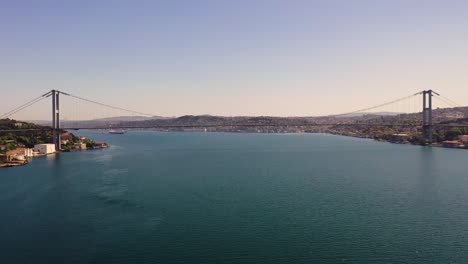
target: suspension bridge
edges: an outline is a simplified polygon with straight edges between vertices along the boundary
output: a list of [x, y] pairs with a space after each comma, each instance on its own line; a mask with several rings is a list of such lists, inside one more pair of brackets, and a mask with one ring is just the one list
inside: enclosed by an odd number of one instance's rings
[[[98, 129], [147, 129], [192, 128], [235, 127], [270, 127], [299, 126], [303, 127], [326, 126], [334, 126], [338, 127], [349, 126], [382, 127], [404, 127], [421, 129], [424, 144], [433, 144], [433, 128], [438, 127], [459, 127], [468, 128], [466, 124], [451, 124], [443, 121], [434, 122], [433, 114], [434, 104], [433, 98], [436, 98], [439, 106], [452, 108], [461, 107], [456, 102], [432, 90], [426, 90], [384, 103], [365, 108], [343, 113], [318, 117], [310, 121], [299, 121], [284, 123], [251, 123], [232, 123], [198, 124], [149, 124], [130, 123], [137, 120], [129, 120], [110, 125], [104, 125], [100, 124], [83, 126], [81, 122], [72, 122], [68, 120], [84, 120], [83, 115], [88, 120], [94, 120], [98, 118], [116, 116], [115, 111], [121, 114], [139, 117], [146, 117], [148, 121], [156, 115], [116, 106], [57, 90], [52, 90], [31, 100], [1, 115], [0, 120], [14, 116], [18, 113], [29, 109], [48, 98], [51, 98], [51, 126], [39, 128], [21, 128], [5, 130], [0, 130], [0, 132], [17, 132], [47, 130], [52, 131], [52, 138], [57, 150], [60, 150], [60, 135], [63, 130]], [[393, 115], [397, 117], [414, 113], [420, 113], [419, 117], [411, 121], [386, 123], [382, 122], [377, 123], [362, 121], [343, 121], [350, 117], [362, 115], [383, 116]], [[67, 107], [68, 115], [64, 127], [62, 119], [63, 106]], [[88, 112], [79, 114], [82, 118], [70, 118], [70, 112]], [[94, 107], [76, 105], [77, 102], [91, 105]], [[72, 99], [64, 104], [60, 102], [65, 98]], [[97, 106], [102, 111], [96, 111]], [[75, 106], [69, 107], [74, 102]], [[379, 110], [384, 112], [374, 112]]]

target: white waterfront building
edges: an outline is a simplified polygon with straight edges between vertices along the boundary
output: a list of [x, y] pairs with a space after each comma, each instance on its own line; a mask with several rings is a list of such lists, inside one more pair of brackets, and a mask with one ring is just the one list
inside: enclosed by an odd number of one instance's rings
[[34, 148], [34, 152], [35, 152], [41, 155], [45, 155], [55, 153], [55, 145], [53, 144], [36, 144]]

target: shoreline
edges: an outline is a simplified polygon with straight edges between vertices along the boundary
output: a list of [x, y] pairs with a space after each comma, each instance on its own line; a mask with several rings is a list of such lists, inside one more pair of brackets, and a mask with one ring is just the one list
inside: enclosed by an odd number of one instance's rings
[[106, 143], [107, 145], [104, 147], [96, 147], [79, 150], [74, 150], [76, 149], [65, 151], [61, 150], [53, 153], [36, 155], [31, 157], [28, 157], [28, 159], [23, 161], [16, 161], [0, 162], [0, 169], [3, 168], [9, 168], [23, 166], [27, 165], [31, 162], [29, 160], [35, 157], [42, 157], [60, 154], [60, 153], [75, 152], [80, 152], [90, 150], [106, 149], [110, 147], [111, 146]]
[[440, 143], [435, 143], [424, 145], [420, 144], [416, 144], [409, 142], [394, 142], [387, 140], [380, 139], [376, 139], [371, 137], [364, 137], [349, 135], [340, 134], [330, 133], [322, 133], [331, 135], [348, 137], [355, 138], [366, 139], [375, 141], [379, 142], [383, 142], [392, 144], [401, 145], [409, 145], [416, 146], [429, 147], [433, 147], [449, 149], [468, 149], [468, 146], [460, 147], [445, 147]]
[[6, 162], [0, 163], [0, 168], [9, 168], [13, 167], [24, 166], [30, 163], [26, 160], [27, 161], [10, 162]]

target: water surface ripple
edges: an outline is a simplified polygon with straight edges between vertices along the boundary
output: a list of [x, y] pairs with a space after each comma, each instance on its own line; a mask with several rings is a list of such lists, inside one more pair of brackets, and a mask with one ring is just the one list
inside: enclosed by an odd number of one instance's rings
[[0, 263], [269, 263], [468, 263], [468, 151], [381, 143], [369, 140], [318, 134], [247, 134], [130, 132], [124, 135], [112, 135], [89, 131], [76, 132], [112, 144], [110, 149], [61, 154], [56, 156], [36, 158], [28, 166], [0, 170]]

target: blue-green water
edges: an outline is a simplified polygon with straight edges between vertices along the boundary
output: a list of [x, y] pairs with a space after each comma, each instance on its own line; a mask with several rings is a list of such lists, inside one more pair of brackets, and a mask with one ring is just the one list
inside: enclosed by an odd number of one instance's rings
[[391, 144], [353, 138], [315, 134], [298, 135], [130, 132], [122, 136], [79, 131], [94, 138], [112, 144], [110, 149], [70, 153], [34, 159], [28, 166], [0, 170], [0, 263], [293, 263], [468, 263], [468, 151]]

